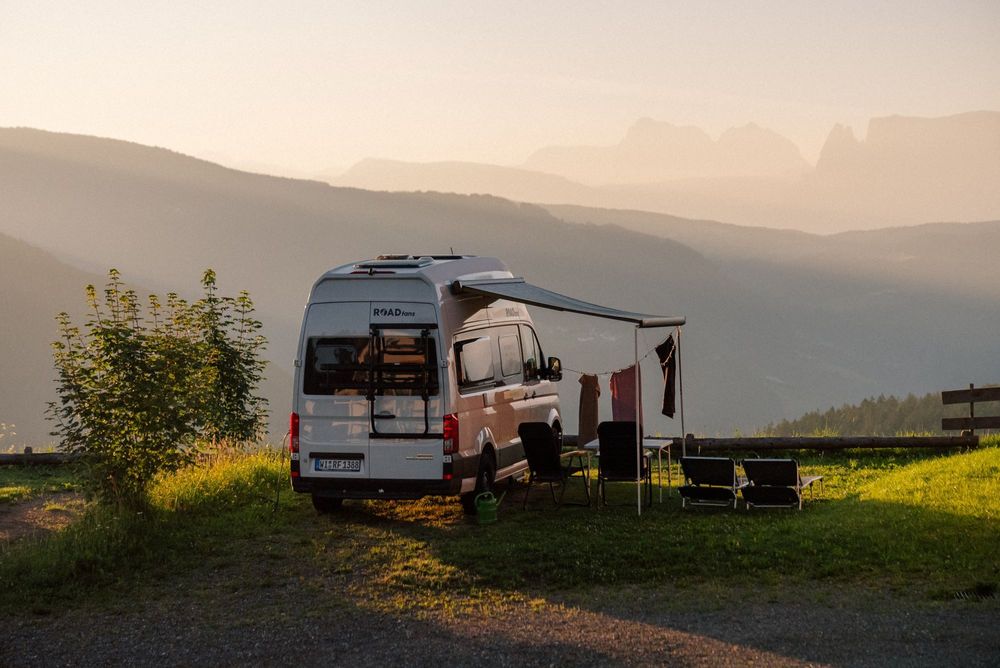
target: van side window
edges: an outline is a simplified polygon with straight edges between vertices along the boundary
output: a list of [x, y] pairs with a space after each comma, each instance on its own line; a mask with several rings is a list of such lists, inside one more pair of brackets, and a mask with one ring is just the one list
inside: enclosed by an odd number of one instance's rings
[[489, 336], [481, 336], [462, 340], [455, 342], [455, 351], [458, 383], [461, 389], [469, 389], [482, 386], [492, 386], [495, 376], [493, 359], [492, 340]]
[[517, 383], [521, 381], [521, 376], [523, 372], [521, 354], [521, 347], [516, 328], [510, 328], [512, 333], [499, 336], [499, 347], [501, 372], [505, 380], [509, 383]]
[[525, 325], [520, 325], [524, 374], [525, 382], [540, 379], [541, 351], [534, 332], [531, 328]]

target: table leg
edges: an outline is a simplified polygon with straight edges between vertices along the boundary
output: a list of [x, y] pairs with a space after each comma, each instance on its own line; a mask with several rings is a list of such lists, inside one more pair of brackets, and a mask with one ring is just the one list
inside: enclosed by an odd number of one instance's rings
[[667, 448], [668, 462], [668, 498], [672, 498], [672, 464], [671, 449], [669, 444]]
[[658, 478], [657, 476], [659, 491], [659, 501], [661, 504], [663, 500], [662, 479], [662, 449], [657, 449], [658, 459]]

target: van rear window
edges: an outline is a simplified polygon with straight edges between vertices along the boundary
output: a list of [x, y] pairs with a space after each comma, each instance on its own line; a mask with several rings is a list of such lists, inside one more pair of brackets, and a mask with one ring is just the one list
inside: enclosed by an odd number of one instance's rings
[[[375, 396], [406, 396], [437, 395], [439, 390], [436, 345], [433, 338], [402, 336], [382, 336], [372, 339], [368, 337], [309, 338], [303, 376], [303, 390], [306, 395], [322, 395], [366, 396], [370, 390]], [[374, 353], [370, 350], [374, 340]]]

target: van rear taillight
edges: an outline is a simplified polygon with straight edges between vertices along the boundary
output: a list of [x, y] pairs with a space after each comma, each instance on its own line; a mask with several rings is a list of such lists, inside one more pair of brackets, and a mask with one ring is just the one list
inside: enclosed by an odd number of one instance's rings
[[443, 454], [451, 454], [459, 451], [460, 447], [459, 438], [459, 422], [456, 414], [446, 414], [443, 419]]
[[300, 470], [299, 453], [299, 415], [293, 411], [290, 415], [289, 426], [289, 448], [291, 464], [290, 469], [290, 473], [291, 477], [299, 477]]

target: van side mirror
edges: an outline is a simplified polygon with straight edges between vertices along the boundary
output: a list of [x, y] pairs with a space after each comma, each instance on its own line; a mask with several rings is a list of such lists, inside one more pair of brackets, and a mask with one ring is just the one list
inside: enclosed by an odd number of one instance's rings
[[557, 357], [549, 357], [545, 375], [547, 379], [554, 382], [562, 380], [561, 360]]

